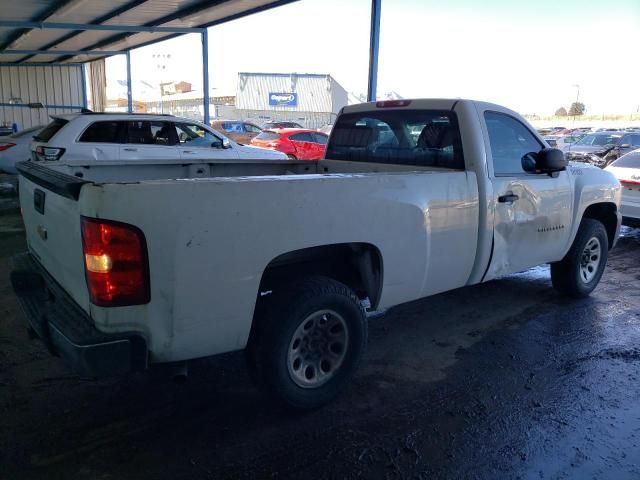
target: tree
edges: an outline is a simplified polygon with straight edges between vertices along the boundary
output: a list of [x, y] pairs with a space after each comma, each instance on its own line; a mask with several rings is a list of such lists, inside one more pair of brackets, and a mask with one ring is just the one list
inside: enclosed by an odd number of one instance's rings
[[567, 110], [563, 107], [559, 107], [555, 112], [555, 116], [559, 116], [566, 117], [567, 115]]
[[585, 113], [586, 109], [584, 104], [580, 102], [573, 102], [569, 110], [568, 115], [571, 116], [582, 115]]

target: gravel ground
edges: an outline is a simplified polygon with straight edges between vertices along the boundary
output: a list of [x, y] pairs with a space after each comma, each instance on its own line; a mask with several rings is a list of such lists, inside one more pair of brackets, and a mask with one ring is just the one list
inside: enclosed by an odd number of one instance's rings
[[26, 248], [19, 215], [10, 211], [0, 217], [0, 479], [119, 479], [336, 478], [399, 479], [467, 478], [640, 479], [640, 269], [640, 230], [626, 229], [618, 247], [612, 251], [602, 283], [590, 298], [578, 301], [561, 298], [552, 290], [546, 266], [482, 285], [468, 287], [398, 307], [371, 323], [367, 357], [352, 387], [334, 404], [310, 414], [294, 415], [271, 406], [250, 384], [239, 353], [198, 361], [192, 366], [187, 384], [176, 385], [160, 372], [146, 372], [122, 378], [95, 381], [74, 377], [58, 359], [50, 357], [40, 342], [28, 339], [24, 320], [8, 282], [8, 256]]

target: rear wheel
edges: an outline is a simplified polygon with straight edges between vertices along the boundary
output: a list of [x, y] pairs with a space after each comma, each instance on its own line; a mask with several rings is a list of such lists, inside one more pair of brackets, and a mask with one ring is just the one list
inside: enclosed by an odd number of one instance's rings
[[365, 314], [356, 295], [345, 285], [332, 279], [324, 277], [314, 277], [305, 279], [289, 289], [284, 289], [265, 310], [254, 338], [250, 342], [247, 356], [250, 360], [250, 369], [261, 386], [278, 401], [292, 408], [303, 410], [317, 408], [334, 399], [350, 381], [360, 362], [367, 341], [367, 326]]
[[588, 296], [595, 288], [599, 282], [606, 264], [608, 253], [608, 239], [606, 231], [602, 223], [594, 219], [584, 218], [581, 223], [572, 247], [562, 261], [551, 264], [551, 276], [553, 286], [561, 293], [576, 298], [582, 298]]
[[294, 155], [288, 154], [287, 155], [288, 159], [293, 160], [297, 160], [297, 159]]

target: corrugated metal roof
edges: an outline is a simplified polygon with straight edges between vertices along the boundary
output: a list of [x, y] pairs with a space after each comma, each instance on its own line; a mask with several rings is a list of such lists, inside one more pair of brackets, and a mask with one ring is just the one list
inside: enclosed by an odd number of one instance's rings
[[[18, 0], [3, 3], [0, 21], [50, 23], [68, 23], [88, 25], [122, 25], [140, 27], [178, 27], [201, 28], [225, 22], [252, 13], [292, 2], [297, 0], [84, 0]], [[41, 62], [82, 62], [99, 58], [95, 56], [70, 57], [60, 54], [56, 55], [54, 50], [127, 50], [172, 37], [177, 33], [128, 33], [113, 31], [48, 29], [11, 27], [0, 27], [0, 63]], [[47, 50], [48, 54], [28, 55], [18, 55], [2, 53], [7, 50]]]

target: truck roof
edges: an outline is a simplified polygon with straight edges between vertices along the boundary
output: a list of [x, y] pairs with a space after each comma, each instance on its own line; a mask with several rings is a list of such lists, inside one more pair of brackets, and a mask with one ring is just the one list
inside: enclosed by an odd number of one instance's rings
[[419, 98], [417, 99], [379, 100], [375, 102], [368, 102], [344, 107], [341, 113], [351, 113], [369, 111], [380, 108], [399, 109], [423, 109], [452, 110], [457, 103], [470, 103], [482, 105], [484, 108], [489, 107], [498, 111], [510, 111], [501, 105], [469, 99], [453, 98]]

